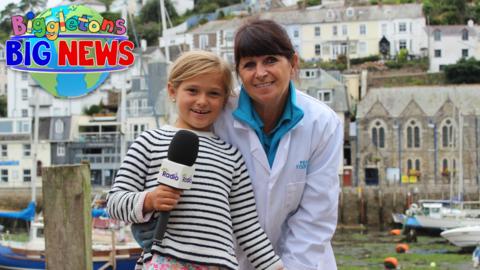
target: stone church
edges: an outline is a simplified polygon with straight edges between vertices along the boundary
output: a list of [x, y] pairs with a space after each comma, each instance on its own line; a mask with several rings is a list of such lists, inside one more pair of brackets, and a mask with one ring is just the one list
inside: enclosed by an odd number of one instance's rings
[[455, 189], [460, 189], [459, 180], [463, 178], [464, 190], [472, 187], [479, 188], [480, 162], [479, 158], [480, 104], [480, 85], [446, 85], [444, 86], [425, 86], [382, 88], [371, 89], [358, 105], [355, 132], [351, 133], [352, 149], [352, 159], [355, 167], [354, 174], [355, 181], [359, 185], [378, 185], [382, 186], [401, 185], [422, 185], [429, 188], [444, 186], [455, 185]]

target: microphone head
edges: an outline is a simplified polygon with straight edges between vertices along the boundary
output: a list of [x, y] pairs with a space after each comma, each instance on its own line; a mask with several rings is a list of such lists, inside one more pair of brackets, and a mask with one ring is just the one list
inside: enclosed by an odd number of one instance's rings
[[174, 136], [169, 146], [168, 151], [168, 160], [177, 163], [187, 166], [192, 166], [195, 162], [198, 155], [199, 145], [199, 140], [198, 136], [194, 133], [190, 131], [186, 130], [179, 130]]

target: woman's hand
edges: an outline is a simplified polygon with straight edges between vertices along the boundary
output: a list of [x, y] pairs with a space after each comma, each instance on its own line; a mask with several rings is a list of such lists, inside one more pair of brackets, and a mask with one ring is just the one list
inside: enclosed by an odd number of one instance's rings
[[152, 190], [148, 192], [145, 198], [143, 208], [143, 212], [146, 213], [153, 211], [171, 211], [176, 205], [180, 197], [182, 190], [169, 187], [165, 185], [160, 185]]

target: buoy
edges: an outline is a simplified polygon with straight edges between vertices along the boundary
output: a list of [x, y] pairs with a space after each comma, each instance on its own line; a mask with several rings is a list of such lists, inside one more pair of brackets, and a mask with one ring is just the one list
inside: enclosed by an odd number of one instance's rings
[[401, 230], [399, 229], [392, 229], [390, 232], [391, 235], [400, 235], [401, 234]]
[[392, 257], [387, 257], [384, 261], [384, 265], [386, 269], [396, 269], [398, 265], [398, 260], [396, 258]]
[[397, 244], [396, 248], [396, 252], [399, 253], [406, 253], [408, 251], [409, 247], [407, 244], [401, 243], [402, 244]]

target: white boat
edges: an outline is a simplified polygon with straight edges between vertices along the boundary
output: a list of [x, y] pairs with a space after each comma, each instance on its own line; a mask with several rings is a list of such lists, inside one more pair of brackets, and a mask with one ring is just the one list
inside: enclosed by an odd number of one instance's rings
[[453, 244], [459, 247], [465, 248], [466, 247], [474, 247], [480, 244], [480, 225], [472, 226], [461, 227], [444, 231], [440, 235]]
[[480, 202], [459, 202], [444, 200], [419, 200], [419, 206], [413, 203], [407, 211], [407, 220], [405, 224], [408, 226], [425, 229], [440, 230], [445, 230], [460, 227], [471, 226], [480, 224], [480, 207], [479, 209]]

